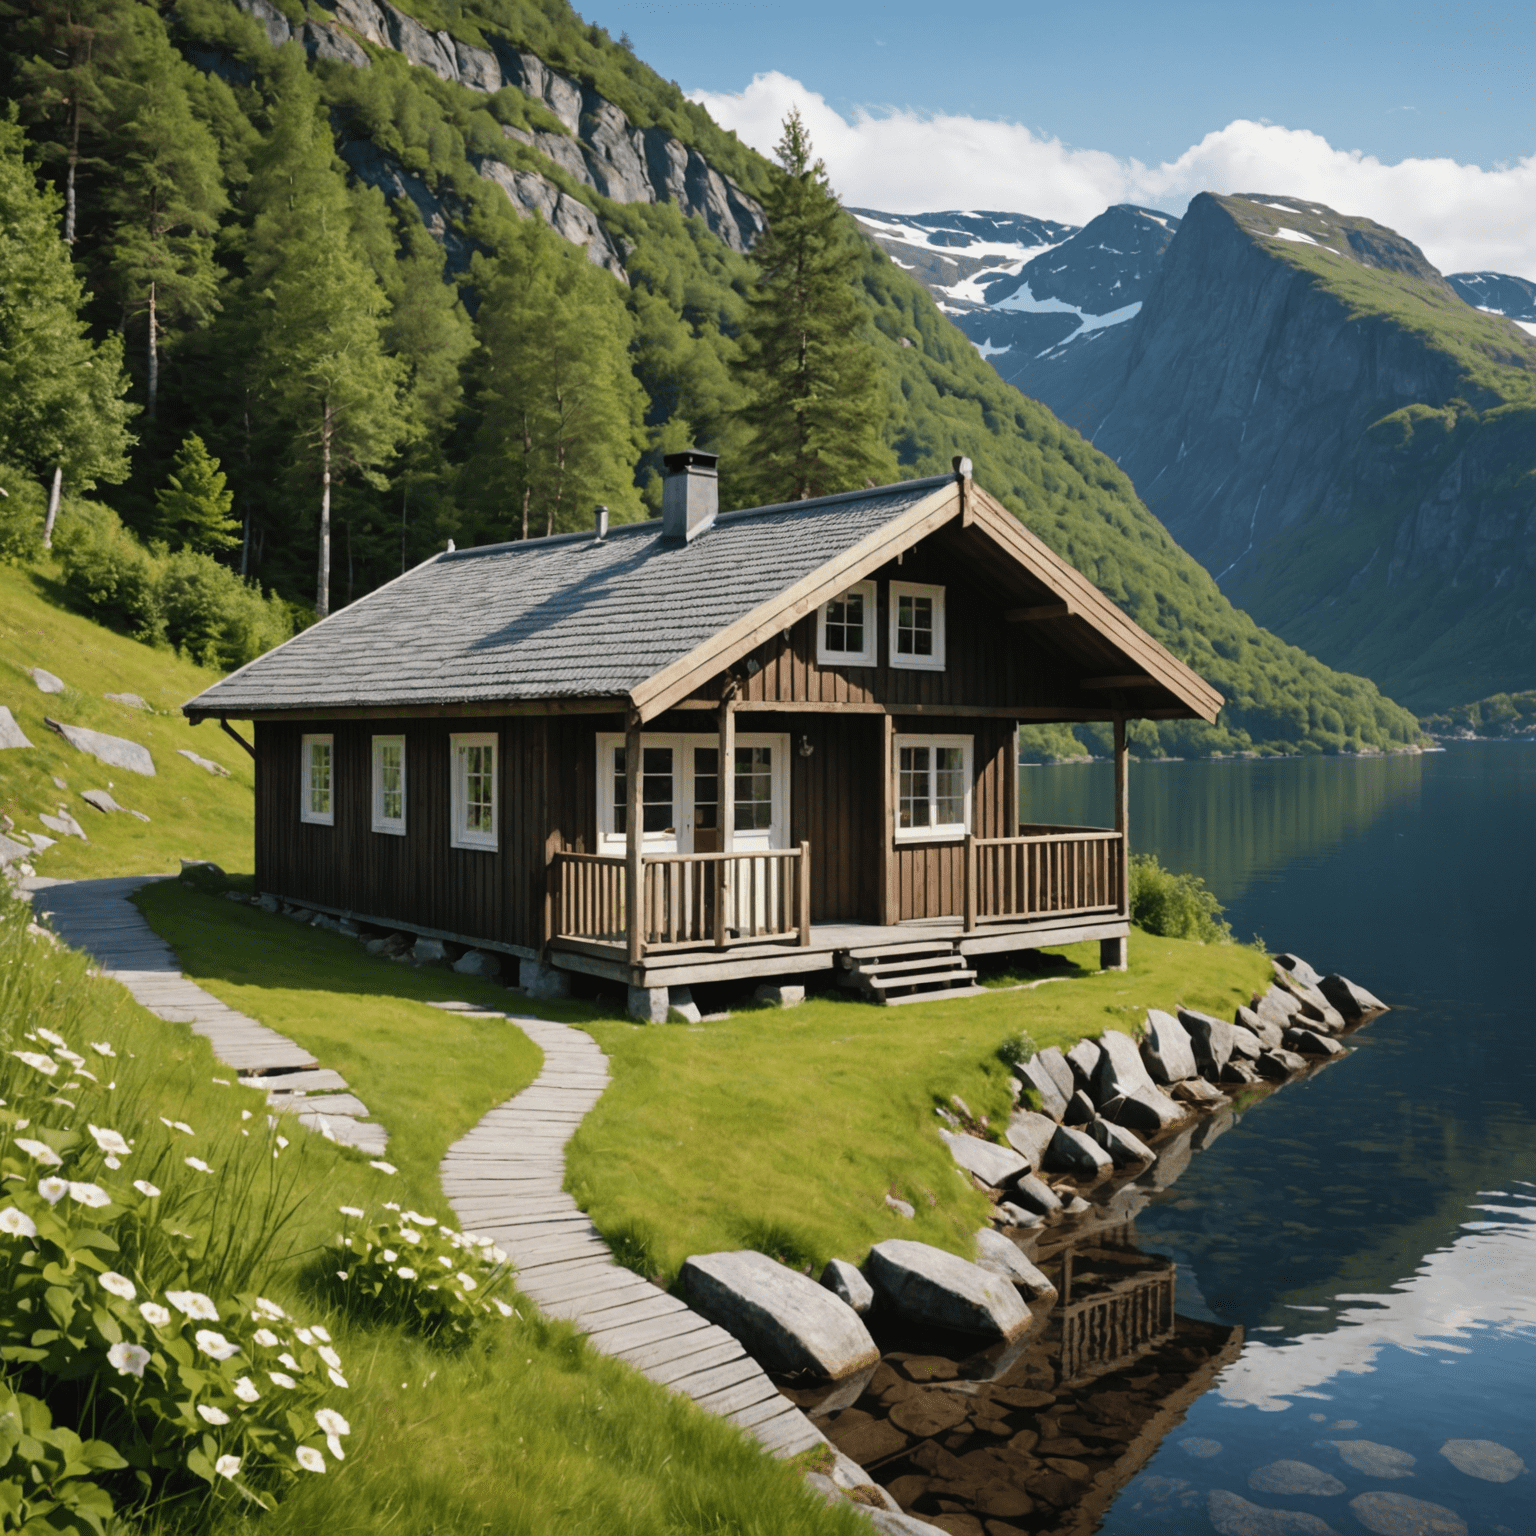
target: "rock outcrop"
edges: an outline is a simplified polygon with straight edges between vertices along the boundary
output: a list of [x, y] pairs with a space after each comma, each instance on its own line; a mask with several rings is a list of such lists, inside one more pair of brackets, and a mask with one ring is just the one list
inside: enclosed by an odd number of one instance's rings
[[872, 1247], [864, 1268], [879, 1303], [904, 1320], [961, 1332], [1011, 1340], [1028, 1328], [1031, 1316], [1011, 1283], [980, 1266], [929, 1245], [909, 1240], [888, 1239]]

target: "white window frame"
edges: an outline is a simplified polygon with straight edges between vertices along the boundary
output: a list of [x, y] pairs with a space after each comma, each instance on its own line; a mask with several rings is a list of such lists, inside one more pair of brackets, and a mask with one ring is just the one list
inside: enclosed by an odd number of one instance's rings
[[818, 611], [817, 630], [817, 663], [821, 666], [850, 666], [873, 667], [878, 665], [878, 621], [877, 584], [872, 579], [851, 584], [835, 601], [854, 593], [862, 595], [864, 606], [864, 648], [858, 652], [828, 650], [826, 634], [829, 604], [822, 604]]
[[[336, 778], [336, 764], [334, 738], [331, 734], [302, 735], [301, 758], [300, 812], [302, 822], [333, 827], [335, 818]], [[328, 809], [323, 812], [314, 809], [312, 798], [312, 757], [315, 746], [325, 746], [328, 755], [329, 771], [327, 786]]]
[[[896, 734], [893, 738], [893, 755], [890, 770], [896, 781], [894, 800], [896, 804], [894, 835], [897, 842], [939, 842], [963, 840], [971, 831], [973, 810], [974, 770], [974, 737], [967, 735]], [[904, 828], [900, 824], [900, 756], [902, 748], [917, 748], [960, 747], [963, 753], [964, 803], [963, 822]], [[930, 806], [936, 802], [935, 784], [930, 781]], [[930, 774], [936, 774], [937, 769], [930, 767]]]
[[[402, 735], [374, 735], [372, 741], [372, 830], [377, 833], [404, 836], [406, 832], [406, 803], [407, 783], [406, 738]], [[398, 818], [386, 816], [384, 809], [383, 752], [386, 747], [398, 747], [400, 751], [400, 785], [401, 807]]]
[[[946, 629], [945, 588], [941, 586], [892, 580], [889, 584], [888, 601], [889, 666], [899, 669], [942, 671], [946, 668]], [[933, 654], [929, 656], [903, 655], [898, 651], [898, 628], [899, 600], [901, 596], [930, 597], [933, 603]]]
[[[496, 733], [464, 733], [450, 735], [451, 811], [451, 846], [460, 849], [495, 852], [499, 850], [499, 741]], [[467, 827], [467, 772], [463, 753], [466, 748], [488, 746], [491, 750], [492, 797], [491, 801], [492, 827], [489, 833]]]
[[[643, 833], [642, 850], [646, 853], [693, 852], [694, 768], [693, 748], [719, 745], [717, 733], [648, 733], [642, 733], [642, 748], [669, 747], [673, 752], [673, 832]], [[790, 847], [790, 736], [786, 733], [736, 733], [736, 747], [771, 747], [774, 751], [772, 786], [773, 819], [770, 828], [731, 833], [732, 847], [738, 851]], [[626, 836], [614, 831], [612, 780], [612, 751], [627, 744], [623, 733], [598, 733], [596, 745], [596, 775], [598, 851], [609, 856], [626, 852]], [[734, 768], [730, 776], [731, 802], [734, 806]]]

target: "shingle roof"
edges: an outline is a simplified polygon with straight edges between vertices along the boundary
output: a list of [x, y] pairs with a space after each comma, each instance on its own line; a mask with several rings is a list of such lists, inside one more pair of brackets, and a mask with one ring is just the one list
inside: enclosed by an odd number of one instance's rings
[[662, 539], [660, 521], [615, 527], [601, 544], [586, 533], [482, 547], [439, 555], [235, 672], [184, 706], [191, 714], [238, 714], [273, 710], [485, 703], [621, 696], [954, 480], [943, 476], [842, 496], [720, 515], [714, 526], [686, 546]]

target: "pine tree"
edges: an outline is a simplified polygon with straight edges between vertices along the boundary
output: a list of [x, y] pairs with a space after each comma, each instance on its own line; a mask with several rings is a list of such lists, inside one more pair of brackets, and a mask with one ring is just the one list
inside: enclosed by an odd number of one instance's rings
[[0, 120], [0, 460], [53, 481], [43, 542], [50, 543], [64, 480], [77, 490], [90, 489], [98, 480], [121, 481], [128, 472], [127, 451], [133, 440], [127, 428], [133, 409], [122, 399], [127, 387], [117, 337], [94, 346], [79, 315], [85, 296], [58, 229], [59, 197], [50, 186], [40, 186], [23, 158], [23, 136], [13, 114]]
[[746, 481], [761, 501], [803, 499], [893, 479], [897, 466], [883, 439], [888, 409], [869, 332], [869, 317], [857, 291], [858, 252], [821, 160], [816, 161], [798, 111], [791, 111], [775, 153], [780, 164], [765, 202], [769, 228], [752, 253], [760, 274], [758, 288], [750, 294], [737, 375], [749, 394], [742, 415], [754, 438]]
[[193, 433], [186, 438], [176, 456], [167, 486], [156, 491], [160, 535], [174, 548], [209, 553], [237, 548], [241, 543], [241, 524], [229, 516], [233, 500], [218, 460], [209, 453], [201, 437]]
[[377, 467], [390, 459], [407, 428], [400, 401], [405, 366], [386, 352], [383, 331], [389, 304], [372, 270], [353, 252], [347, 194], [324, 111], [298, 50], [284, 50], [272, 133], [257, 160], [250, 196], [256, 211], [248, 252], [256, 334], [255, 366], [266, 408], [291, 427], [297, 445], [311, 453], [321, 484], [316, 592], [316, 614], [324, 618], [330, 606], [332, 488], [350, 472], [376, 481]]
[[644, 395], [630, 367], [631, 320], [614, 280], [538, 225], [528, 225], [494, 270], [487, 263], [477, 270], [485, 285], [476, 321], [482, 346], [478, 398], [481, 420], [465, 475], [467, 486], [493, 518], [499, 536], [555, 533], [587, 524], [593, 503], [607, 504], [617, 519], [636, 516], [640, 508], [633, 478], [641, 449]]
[[128, 39], [107, 89], [106, 135], [115, 162], [101, 202], [111, 224], [103, 253], [124, 318], [142, 311], [147, 323], [146, 376], [147, 417], [153, 421], [157, 410], [162, 331], [168, 326], [206, 323], [215, 308], [219, 271], [214, 260], [213, 238], [226, 205], [216, 138], [192, 111], [185, 78], [193, 72], [172, 47], [157, 13], [137, 5], [125, 30]]

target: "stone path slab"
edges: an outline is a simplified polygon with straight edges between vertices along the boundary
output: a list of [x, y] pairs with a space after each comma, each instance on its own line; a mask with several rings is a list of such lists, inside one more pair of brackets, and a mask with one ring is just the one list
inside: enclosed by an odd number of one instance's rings
[[[341, 1144], [382, 1156], [388, 1140], [384, 1126], [358, 1118], [368, 1112], [338, 1073], [321, 1067], [314, 1056], [295, 1042], [226, 1005], [183, 975], [174, 951], [152, 929], [130, 900], [134, 893], [160, 876], [70, 881], [31, 880], [27, 883], [38, 918], [47, 917], [63, 942], [94, 957], [102, 974], [120, 982], [141, 1005], [168, 1022], [183, 1023], [210, 1042], [216, 1055], [237, 1071], [242, 1085], [264, 1089], [275, 1108], [296, 1110], [300, 1122]], [[311, 1088], [326, 1096], [310, 1104], [302, 1095]]]
[[565, 1025], [520, 1015], [510, 1017], [544, 1051], [544, 1069], [529, 1087], [490, 1113], [448, 1151], [440, 1170], [445, 1193], [465, 1228], [496, 1238], [518, 1270], [517, 1288], [548, 1315], [568, 1319], [598, 1348], [734, 1423], [776, 1455], [786, 1457], [828, 1443], [800, 1410], [784, 1396], [738, 1341], [667, 1293], [616, 1264], [606, 1244], [563, 1187], [565, 1144], [609, 1083], [607, 1059], [590, 1037]]

